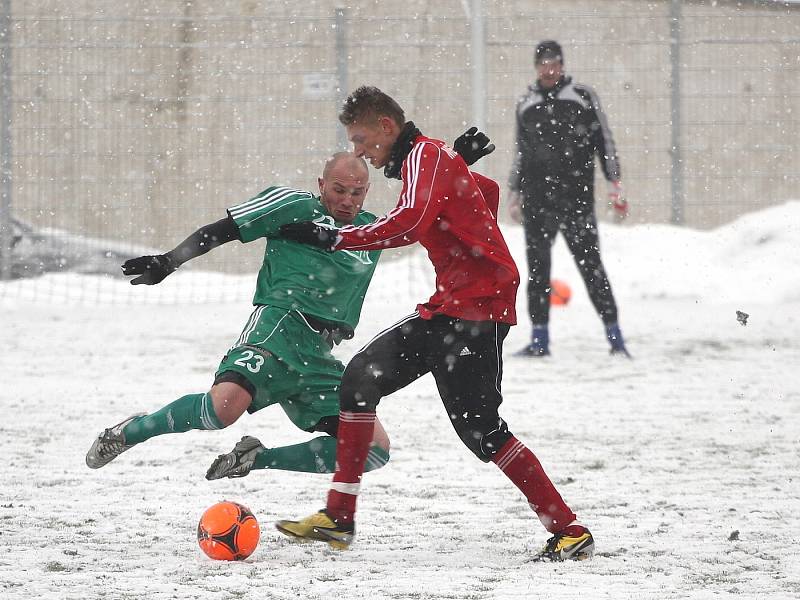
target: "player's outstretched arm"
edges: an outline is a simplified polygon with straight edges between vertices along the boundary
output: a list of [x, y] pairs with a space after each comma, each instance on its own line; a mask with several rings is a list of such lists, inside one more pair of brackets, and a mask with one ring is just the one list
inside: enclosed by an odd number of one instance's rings
[[212, 249], [235, 239], [240, 239], [239, 230], [232, 218], [228, 216], [215, 223], [202, 227], [191, 235], [174, 249], [164, 254], [143, 256], [126, 261], [122, 266], [123, 274], [127, 276], [139, 275], [130, 281], [132, 285], [154, 285], [159, 283], [183, 264], [189, 260], [206, 253]]

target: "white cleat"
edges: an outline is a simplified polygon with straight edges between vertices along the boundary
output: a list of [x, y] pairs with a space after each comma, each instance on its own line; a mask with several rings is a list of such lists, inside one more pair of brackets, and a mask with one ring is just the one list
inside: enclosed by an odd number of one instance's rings
[[96, 469], [103, 467], [121, 454], [135, 445], [135, 444], [126, 445], [125, 438], [123, 432], [124, 427], [136, 418], [146, 415], [141, 413], [129, 417], [118, 424], [104, 430], [95, 440], [86, 455], [86, 463], [89, 468]]

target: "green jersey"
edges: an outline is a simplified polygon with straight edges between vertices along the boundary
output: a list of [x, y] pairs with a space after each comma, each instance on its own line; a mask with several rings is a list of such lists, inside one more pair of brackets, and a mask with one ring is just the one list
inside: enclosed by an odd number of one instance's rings
[[[341, 227], [328, 212], [319, 197], [309, 192], [280, 187], [270, 187], [251, 199], [227, 210], [238, 227], [242, 242], [247, 243], [260, 238], [268, 238], [263, 263], [259, 271], [253, 305], [267, 305], [298, 311], [307, 315], [345, 327], [351, 330], [357, 325], [367, 289], [376, 267], [381, 251], [344, 251], [330, 252], [277, 237], [279, 228], [283, 224], [302, 221], [311, 221]], [[376, 216], [362, 210], [353, 222], [356, 226], [372, 223]]]

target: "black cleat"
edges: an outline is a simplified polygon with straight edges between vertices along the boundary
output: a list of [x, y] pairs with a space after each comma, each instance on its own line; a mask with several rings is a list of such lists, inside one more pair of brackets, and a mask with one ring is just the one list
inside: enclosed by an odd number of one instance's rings
[[206, 476], [206, 480], [215, 480], [223, 478], [237, 478], [247, 476], [252, 469], [256, 456], [265, 448], [257, 438], [250, 436], [244, 436], [234, 447], [232, 451], [226, 454], [219, 455], [213, 462], [207, 471]]

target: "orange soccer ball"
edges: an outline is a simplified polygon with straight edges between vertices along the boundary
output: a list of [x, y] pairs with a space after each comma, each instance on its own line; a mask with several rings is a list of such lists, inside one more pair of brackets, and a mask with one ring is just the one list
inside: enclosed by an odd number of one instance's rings
[[571, 297], [571, 290], [567, 283], [559, 280], [552, 280], [550, 284], [550, 299], [551, 305], [566, 305], [569, 301]]
[[203, 514], [200, 519], [197, 530], [197, 538], [200, 547], [206, 555], [215, 560], [243, 560], [254, 552], [259, 542], [260, 530], [258, 523], [254, 515], [247, 507], [232, 501], [223, 501], [209, 507]]

